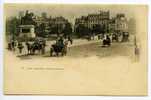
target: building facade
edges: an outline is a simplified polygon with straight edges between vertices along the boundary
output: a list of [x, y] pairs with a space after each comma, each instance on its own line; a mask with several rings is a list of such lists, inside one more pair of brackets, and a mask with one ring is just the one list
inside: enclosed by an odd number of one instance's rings
[[128, 32], [128, 28], [129, 24], [128, 26], [128, 21], [125, 15], [126, 14], [117, 14], [116, 17], [111, 18], [109, 24], [109, 31], [112, 33], [117, 32], [115, 33], [119, 33]]
[[77, 18], [75, 21], [75, 28], [79, 26], [80, 24], [84, 25], [84, 26], [89, 28], [90, 29], [94, 29], [92, 28], [96, 25], [105, 26], [106, 29], [108, 29], [109, 22], [110, 16], [110, 12], [108, 11], [100, 11], [99, 13], [95, 14], [89, 14], [86, 16], [82, 16], [81, 18]]
[[115, 31], [118, 32], [128, 32], [128, 22], [126, 16], [125, 18], [125, 14], [117, 14], [115, 21]]

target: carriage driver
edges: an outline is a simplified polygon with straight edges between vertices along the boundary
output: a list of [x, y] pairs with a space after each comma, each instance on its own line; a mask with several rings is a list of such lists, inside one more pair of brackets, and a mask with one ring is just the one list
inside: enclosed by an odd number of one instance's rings
[[56, 45], [61, 46], [59, 47], [64, 47], [64, 41], [62, 35], [60, 38], [56, 40]]

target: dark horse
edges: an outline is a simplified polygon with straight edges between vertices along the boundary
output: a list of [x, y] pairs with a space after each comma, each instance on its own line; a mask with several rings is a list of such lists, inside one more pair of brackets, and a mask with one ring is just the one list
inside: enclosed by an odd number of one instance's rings
[[31, 44], [28, 42], [26, 42], [27, 50], [27, 54], [31, 54], [32, 52], [32, 44]]
[[41, 43], [33, 43], [31, 47], [32, 52], [34, 55], [37, 50], [39, 53], [40, 53], [42, 49], [42, 47], [43, 47]]
[[39, 54], [40, 53], [44, 47], [42, 43], [35, 42], [32, 44], [31, 44], [27, 42], [26, 44], [28, 52], [27, 54], [35, 54], [35, 53], [37, 50]]
[[60, 56], [59, 55], [60, 52], [62, 56], [66, 55], [67, 51], [67, 47], [68, 43], [67, 42], [62, 45], [59, 45], [55, 44], [51, 45], [50, 52], [50, 56], [53, 56], [53, 52], [54, 54], [55, 52], [56, 56]]

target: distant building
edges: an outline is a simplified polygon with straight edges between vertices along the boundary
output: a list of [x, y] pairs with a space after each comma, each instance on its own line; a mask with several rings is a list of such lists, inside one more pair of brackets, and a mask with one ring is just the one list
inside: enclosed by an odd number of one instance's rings
[[110, 15], [108, 10], [107, 12], [105, 11], [100, 11], [100, 13], [98, 14], [92, 14], [88, 15], [88, 27], [91, 28], [96, 25], [98, 24], [102, 26], [105, 25], [106, 29], [108, 26], [109, 19]]
[[53, 18], [54, 24], [58, 24], [57, 25], [61, 24], [65, 24], [69, 21], [68, 20], [61, 16], [59, 17], [57, 17]]
[[115, 17], [114, 17], [110, 19], [109, 24], [109, 32], [114, 33], [115, 31], [115, 26], [116, 28], [115, 24], [116, 26], [115, 21]]
[[86, 26], [87, 28], [88, 26], [88, 17], [86, 16], [82, 16], [81, 18], [77, 18], [75, 21], [75, 27], [81, 24], [82, 25]]
[[117, 14], [116, 18], [115, 19], [115, 31], [118, 32], [128, 32], [128, 21], [126, 17], [125, 18], [125, 14]]
[[108, 11], [101, 11], [97, 14], [88, 14], [88, 16], [82, 16], [81, 18], [77, 18], [75, 21], [75, 28], [81, 24], [91, 29], [96, 25], [105, 26], [106, 30], [108, 27], [110, 15], [110, 12]]
[[56, 27], [58, 31], [58, 33], [62, 33], [63, 29], [64, 29], [66, 24], [69, 23], [68, 20], [61, 16], [60, 17], [56, 17], [51, 19], [52, 20], [49, 20], [50, 25], [52, 25], [52, 27]]
[[111, 18], [109, 22], [109, 31], [112, 33], [117, 32], [115, 33], [119, 33], [128, 32], [128, 28], [129, 24], [128, 26], [128, 21], [126, 17], [125, 18], [125, 14], [117, 14], [116, 17]]

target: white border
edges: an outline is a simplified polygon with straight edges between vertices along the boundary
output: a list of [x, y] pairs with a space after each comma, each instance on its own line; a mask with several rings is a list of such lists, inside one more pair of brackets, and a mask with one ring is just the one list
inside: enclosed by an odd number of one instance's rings
[[4, 0], [6, 1], [3, 0], [4, 2], [9, 3], [25, 3], [26, 2], [33, 3], [37, 2], [35, 3], [49, 3], [47, 2], [52, 3], [66, 3], [64, 4], [71, 3], [69, 4], [73, 3], [76, 4], [74, 3], [78, 4], [81, 3], [79, 4], [84, 3], [84, 4], [87, 3], [87, 4], [98, 3], [96, 4], [100, 3], [103, 4], [101, 3], [107, 4], [105, 3], [110, 4], [116, 3], [115, 4], [127, 3], [136, 4], [136, 3], [143, 4], [148, 4], [149, 2], [149, 0], [73, 0], [75, 1], [71, 0]]
[[151, 34], [148, 34], [148, 70], [149, 68], [148, 75], [148, 91], [149, 89], [148, 96], [146, 97], [119, 97], [113, 96], [115, 97], [109, 96], [9, 96], [3, 95], [3, 37], [2, 39], [3, 35], [3, 4], [6, 3], [47, 3], [64, 4], [99, 4], [148, 4], [149, 6], [149, 14], [148, 19], [149, 17], [148, 24], [148, 33], [150, 33], [151, 31], [151, 19], [150, 21], [151, 13], [150, 8], [151, 4], [151, 0], [100, 0], [102, 1], [98, 0], [63, 0], [0, 0], [0, 100], [92, 100], [90, 99], [97, 100], [130, 100], [134, 99], [139, 100], [151, 100], [151, 65], [151, 52], [150, 54], [151, 48]]

